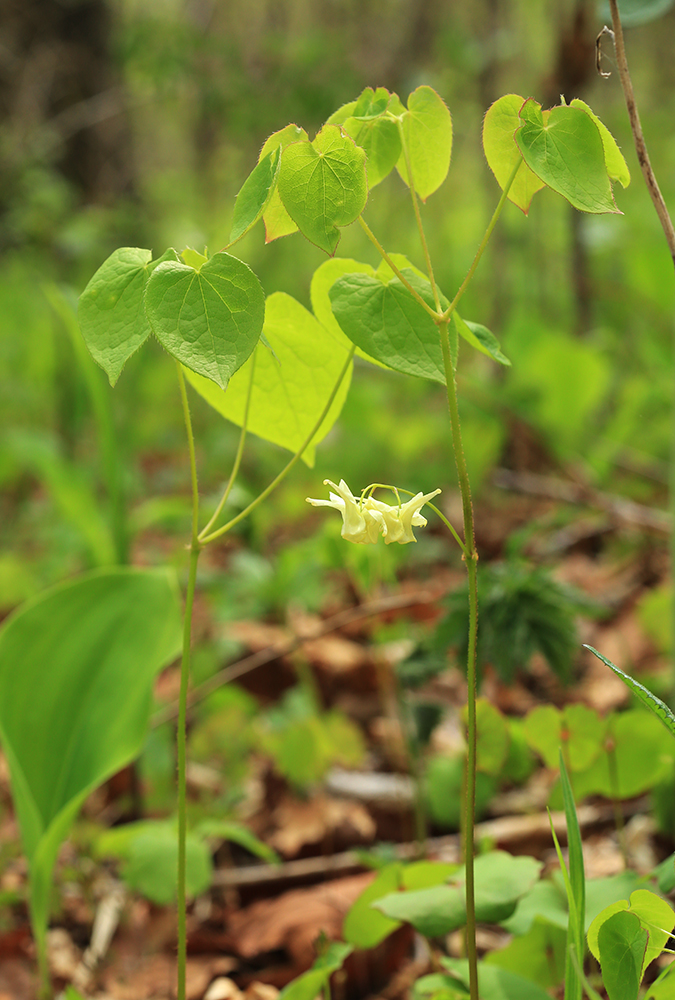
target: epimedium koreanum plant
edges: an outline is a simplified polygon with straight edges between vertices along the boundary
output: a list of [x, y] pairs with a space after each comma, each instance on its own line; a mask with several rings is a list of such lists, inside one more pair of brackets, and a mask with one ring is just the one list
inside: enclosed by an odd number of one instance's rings
[[[547, 185], [583, 212], [617, 213], [611, 182], [629, 183], [628, 167], [609, 132], [581, 100], [545, 111], [536, 100], [508, 94], [490, 107], [483, 125], [483, 151], [503, 192], [465, 279], [450, 302], [438, 286], [426, 241], [420, 205], [440, 187], [449, 171], [453, 134], [451, 115], [441, 97], [430, 86], [419, 86], [404, 102], [383, 88], [367, 90], [332, 115], [313, 140], [294, 123], [269, 136], [235, 203], [230, 244], [214, 255], [170, 248], [156, 259], [148, 249], [120, 248], [95, 273], [80, 298], [79, 322], [87, 347], [114, 386], [128, 360], [153, 335], [174, 360], [187, 435], [192, 493], [192, 525], [183, 619], [181, 680], [178, 725], [178, 999], [185, 999], [186, 923], [186, 719], [192, 611], [200, 550], [216, 541], [266, 499], [300, 459], [312, 466], [315, 449], [338, 417], [350, 384], [354, 356], [445, 386], [463, 510], [463, 539], [446, 520], [466, 562], [469, 596], [467, 765], [463, 812], [464, 869], [460, 926], [466, 924], [469, 995], [479, 1000], [475, 933], [477, 908], [473, 840], [476, 770], [476, 684], [477, 562], [470, 486], [463, 452], [455, 379], [459, 338], [503, 365], [509, 364], [493, 334], [481, 324], [461, 318], [457, 309], [507, 200], [527, 213], [534, 194]], [[283, 292], [266, 296], [254, 272], [229, 249], [263, 217], [267, 242], [298, 231], [329, 255], [311, 279], [311, 312]], [[201, 527], [197, 466], [186, 381], [223, 416], [242, 428], [230, 478], [215, 509]], [[387, 253], [363, 217], [369, 191], [395, 170], [408, 188], [423, 250], [424, 270], [417, 269], [402, 253]], [[412, 528], [425, 521], [418, 510], [437, 493], [416, 495], [395, 507], [373, 499], [370, 486], [358, 501], [340, 484], [335, 493], [367, 540], [412, 541]], [[284, 469], [243, 511], [221, 524], [221, 516], [237, 476], [248, 431], [281, 445], [293, 454]], [[342, 228], [356, 222], [381, 258], [379, 266], [334, 257]], [[21, 755], [9, 756], [15, 790], [22, 787]], [[27, 811], [20, 815], [26, 852], [34, 839]], [[33, 926], [47, 927], [44, 904]], [[81, 797], [65, 817], [71, 822]], [[68, 828], [64, 821], [58, 831], [62, 840]], [[31, 857], [31, 880], [37, 876]]]

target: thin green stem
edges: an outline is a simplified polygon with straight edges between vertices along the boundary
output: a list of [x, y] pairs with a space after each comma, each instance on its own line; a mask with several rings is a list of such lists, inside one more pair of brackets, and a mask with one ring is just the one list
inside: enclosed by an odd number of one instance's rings
[[439, 325], [447, 388], [447, 396], [453, 447], [463, 510], [465, 552], [463, 557], [467, 568], [469, 599], [469, 626], [467, 668], [467, 709], [468, 717], [467, 756], [462, 823], [462, 835], [465, 869], [467, 923], [466, 946], [469, 969], [471, 1000], [478, 1000], [478, 981], [475, 903], [474, 850], [476, 787], [477, 730], [476, 719], [476, 651], [478, 616], [477, 569], [478, 554], [476, 548], [471, 490], [463, 447], [459, 415], [455, 374], [451, 355], [447, 321]]
[[417, 194], [415, 188], [409, 151], [405, 136], [402, 120], [397, 119], [397, 123], [408, 177], [408, 184], [423, 251], [427, 268], [427, 271], [433, 294], [437, 312], [441, 313], [440, 297], [436, 284], [431, 260], [422, 221]]
[[50, 1000], [53, 996], [47, 949], [47, 942], [46, 927], [41, 927], [39, 932], [34, 923], [33, 928], [33, 932], [37, 956], [38, 970], [38, 1000]]
[[500, 198], [467, 274], [451, 303], [442, 315], [442, 319], [447, 321], [451, 317], [473, 276], [482, 257], [484, 251], [488, 243], [493, 230], [502, 212], [515, 177], [523, 161], [519, 160], [516, 164], [504, 187]]
[[408, 281], [381, 245], [372, 231], [364, 220], [361, 215], [358, 220], [365, 234], [397, 277], [415, 299], [436, 322], [439, 318], [440, 312], [435, 310], [426, 302], [415, 288]]
[[200, 539], [207, 535], [219, 516], [230, 494], [239, 471], [243, 454], [246, 436], [254, 376], [257, 347], [252, 356], [251, 367], [240, 436], [236, 455], [231, 473], [222, 496], [211, 518], [199, 534]]
[[186, 844], [187, 822], [186, 759], [186, 733], [187, 699], [190, 675], [192, 614], [200, 547], [192, 545], [190, 551], [189, 572], [184, 613], [183, 645], [181, 667], [181, 677], [177, 726], [178, 805], [178, 862], [177, 909], [178, 937], [177, 950], [178, 978], [177, 1000], [186, 1000], [186, 990], [187, 919], [186, 914], [187, 901], [186, 892]]
[[187, 909], [186, 882], [187, 787], [186, 782], [186, 730], [187, 704], [190, 675], [192, 618], [198, 561], [201, 547], [198, 537], [199, 499], [194, 439], [184, 378], [181, 366], [177, 363], [178, 378], [189, 450], [192, 491], [192, 526], [188, 578], [184, 612], [183, 637], [177, 730], [178, 806], [178, 857], [177, 892], [177, 1000], [186, 1000]]
[[298, 450], [288, 463], [262, 493], [237, 515], [224, 525], [207, 535], [200, 535], [199, 540], [202, 545], [209, 544], [222, 536], [251, 513], [275, 489], [298, 462], [305, 451], [316, 435], [324, 421], [332, 405], [352, 362], [356, 346], [352, 345], [331, 393], [322, 411], [309, 434]]
[[176, 362], [180, 393], [188, 444], [192, 493], [192, 545], [198, 544], [198, 528], [199, 506], [198, 480], [197, 475], [195, 445], [184, 375], [180, 363]]

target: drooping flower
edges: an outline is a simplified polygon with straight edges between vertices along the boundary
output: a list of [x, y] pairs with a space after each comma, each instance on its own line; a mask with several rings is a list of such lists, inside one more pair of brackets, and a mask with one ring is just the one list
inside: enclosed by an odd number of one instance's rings
[[369, 496], [356, 499], [343, 479], [337, 486], [329, 480], [325, 480], [323, 485], [329, 485], [335, 492], [329, 492], [329, 500], [307, 498], [307, 502], [315, 506], [328, 506], [339, 510], [343, 517], [342, 537], [355, 543], [368, 544], [376, 543], [381, 534], [384, 538], [387, 545], [396, 542], [403, 544], [416, 541], [412, 528], [427, 525], [427, 520], [420, 513], [421, 506], [442, 491], [438, 489], [425, 495], [420, 492], [403, 504], [390, 505]]

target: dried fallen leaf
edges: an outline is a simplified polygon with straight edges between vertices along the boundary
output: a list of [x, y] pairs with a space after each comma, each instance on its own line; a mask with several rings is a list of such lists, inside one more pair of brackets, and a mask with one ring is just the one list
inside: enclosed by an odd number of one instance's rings
[[369, 842], [375, 837], [376, 824], [364, 806], [359, 803], [318, 794], [308, 801], [286, 797], [274, 811], [272, 820], [277, 829], [269, 839], [270, 845], [287, 857], [295, 857], [302, 847], [308, 844], [320, 844], [327, 836], [334, 840], [337, 835], [349, 842]]
[[267, 952], [283, 949], [291, 956], [295, 967], [295, 974], [309, 967], [316, 957], [314, 942], [322, 930], [329, 940], [339, 939], [345, 915], [355, 900], [374, 877], [370, 872], [322, 883], [307, 889], [291, 890], [274, 899], [258, 901], [232, 915], [229, 920], [228, 929], [237, 952], [244, 958], [251, 958]]

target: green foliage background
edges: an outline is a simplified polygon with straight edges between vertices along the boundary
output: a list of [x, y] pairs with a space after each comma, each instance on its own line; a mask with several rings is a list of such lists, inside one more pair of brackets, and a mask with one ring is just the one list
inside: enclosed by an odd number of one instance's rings
[[[504, 372], [479, 355], [462, 359], [460, 390], [466, 447], [474, 484], [486, 482], [520, 420], [531, 425], [555, 461], [580, 465], [594, 484], [645, 499], [658, 499], [658, 486], [625, 470], [644, 467], [659, 475], [669, 451], [674, 290], [671, 261], [639, 175], [617, 76], [596, 77], [592, 42], [604, 23], [594, 4], [565, 2], [552, 11], [546, 0], [484, 0], [466, 5], [401, 0], [397, 3], [219, 0], [154, 4], [117, 0], [107, 5], [110, 71], [118, 101], [96, 127], [123, 132], [125, 183], [86, 190], [63, 172], [56, 117], [0, 125], [0, 486], [3, 496], [0, 543], [0, 608], [7, 609], [63, 575], [114, 560], [96, 504], [104, 496], [102, 458], [88, 393], [86, 359], [77, 364], [65, 317], [45, 290], [64, 285], [78, 293], [101, 261], [118, 245], [218, 250], [227, 243], [234, 199], [268, 134], [294, 121], [313, 136], [331, 112], [371, 84], [406, 95], [422, 82], [437, 88], [451, 108], [455, 136], [450, 178], [430, 199], [425, 221], [441, 287], [451, 292], [463, 278], [499, 193], [480, 148], [481, 121], [489, 103], [505, 92], [533, 95], [544, 107], [579, 96], [587, 101], [618, 138], [635, 182], [616, 196], [624, 217], [581, 216], [548, 190], [537, 196], [527, 219], [510, 205], [464, 302], [463, 312], [493, 329], [514, 366]], [[318, 451], [315, 470], [298, 469], [271, 505], [257, 513], [245, 532], [253, 550], [277, 549], [307, 512], [303, 501], [323, 478], [344, 478], [355, 488], [374, 480], [406, 483], [416, 490], [455, 484], [441, 389], [428, 384], [358, 366], [342, 420]], [[157, 348], [130, 359], [111, 402], [130, 510], [129, 533], [141, 530], [146, 557], [163, 561], [168, 553], [152, 531], [176, 537], [168, 558], [180, 564], [188, 515], [183, 433], [172, 368]], [[627, 32], [629, 55], [648, 145], [667, 201], [674, 205], [675, 11]], [[266, 246], [260, 224], [237, 247], [269, 293], [284, 290], [309, 307], [309, 276], [326, 257], [297, 233]], [[238, 431], [193, 397], [203, 493], [215, 495], [232, 462]], [[418, 242], [403, 183], [394, 176], [373, 191], [366, 214], [385, 247]], [[279, 451], [252, 438], [243, 465], [242, 491], [266, 482], [281, 464]], [[377, 263], [361, 231], [345, 229], [337, 253]]]

